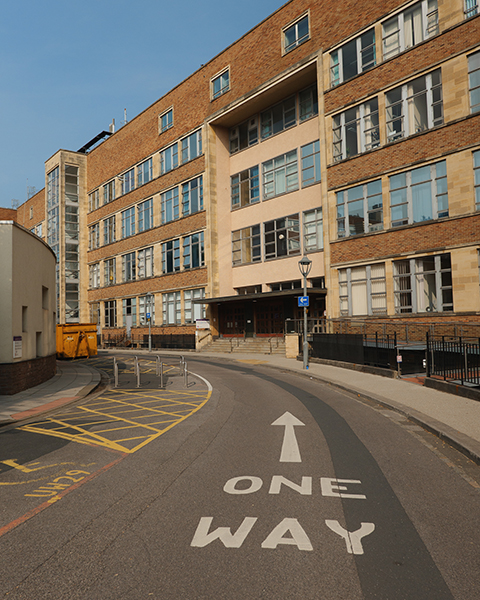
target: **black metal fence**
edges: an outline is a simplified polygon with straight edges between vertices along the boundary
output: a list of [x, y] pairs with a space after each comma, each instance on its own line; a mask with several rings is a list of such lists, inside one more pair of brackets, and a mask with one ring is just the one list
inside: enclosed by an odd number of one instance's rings
[[396, 335], [383, 337], [377, 335], [369, 336], [360, 334], [322, 333], [318, 333], [311, 336], [311, 355], [316, 358], [320, 358], [393, 369], [397, 368], [397, 344]]
[[473, 386], [480, 386], [480, 339], [450, 338], [444, 336], [440, 338], [435, 338], [427, 334], [427, 364], [426, 366], [427, 376], [440, 376], [446, 381], [458, 383], [462, 385]]

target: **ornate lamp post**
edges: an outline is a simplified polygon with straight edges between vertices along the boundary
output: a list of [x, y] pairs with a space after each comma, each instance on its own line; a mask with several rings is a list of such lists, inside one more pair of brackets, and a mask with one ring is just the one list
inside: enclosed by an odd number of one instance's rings
[[[304, 255], [298, 264], [301, 273], [303, 277], [303, 293], [306, 298], [307, 295], [307, 277], [311, 271], [312, 265], [312, 261], [308, 257]], [[304, 305], [304, 316], [303, 339], [303, 368], [306, 369], [308, 368], [308, 352], [307, 329], [307, 305]]]

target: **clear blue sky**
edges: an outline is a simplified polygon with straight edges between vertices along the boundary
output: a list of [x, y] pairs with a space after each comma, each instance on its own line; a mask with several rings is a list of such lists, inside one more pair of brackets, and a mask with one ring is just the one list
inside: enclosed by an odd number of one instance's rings
[[59, 149], [77, 150], [102, 130], [108, 130], [108, 126], [114, 117], [118, 128], [123, 118], [123, 109], [127, 108], [127, 119], [131, 119], [282, 5], [287, 0], [134, 0], [85, 0], [78, 2], [51, 0], [15, 0], [1, 3], [0, 32], [0, 206], [10, 207], [12, 199], [26, 201], [27, 185], [36, 187], [37, 191], [44, 187], [44, 162]]

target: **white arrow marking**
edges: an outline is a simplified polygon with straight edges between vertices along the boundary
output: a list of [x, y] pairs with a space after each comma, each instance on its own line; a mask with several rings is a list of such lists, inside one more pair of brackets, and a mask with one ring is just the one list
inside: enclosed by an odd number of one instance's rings
[[294, 429], [295, 426], [305, 426], [302, 422], [290, 413], [287, 412], [271, 424], [275, 426], [284, 426], [285, 430], [281, 453], [280, 462], [302, 462], [298, 445]]

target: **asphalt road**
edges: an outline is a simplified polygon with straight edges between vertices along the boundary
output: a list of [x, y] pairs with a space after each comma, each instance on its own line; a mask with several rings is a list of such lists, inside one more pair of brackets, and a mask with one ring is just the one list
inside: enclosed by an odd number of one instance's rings
[[194, 358], [187, 367], [205, 379], [190, 377], [187, 389], [173, 366], [165, 390], [161, 391], [150, 367], [139, 390], [125, 374], [122, 389], [106, 391], [46, 420], [0, 432], [0, 594], [9, 599], [194, 600], [200, 599], [445, 600], [477, 600], [480, 596], [480, 468], [399, 415], [309, 379], [254, 364]]

